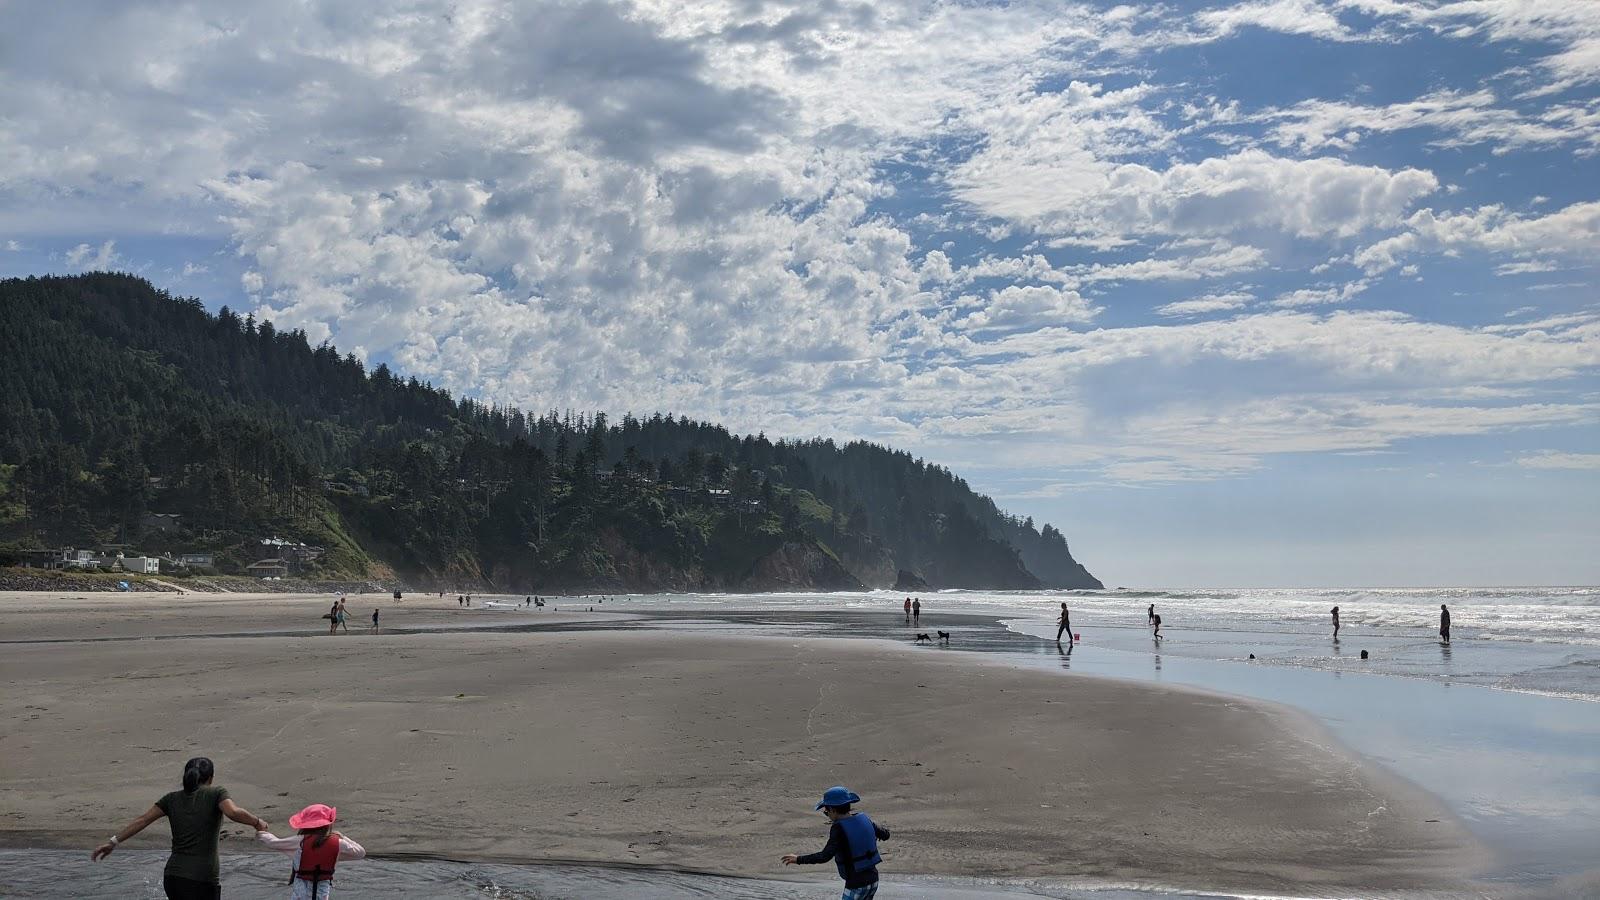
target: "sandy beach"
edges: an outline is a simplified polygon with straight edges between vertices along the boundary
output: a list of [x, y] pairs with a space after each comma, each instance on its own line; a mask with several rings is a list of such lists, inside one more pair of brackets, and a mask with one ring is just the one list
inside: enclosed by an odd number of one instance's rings
[[[328, 598], [126, 595], [79, 598], [0, 596], [1, 679], [1, 846], [79, 847], [86, 850], [176, 784], [184, 758], [209, 754], [235, 799], [282, 829], [288, 813], [309, 802], [329, 802], [374, 854], [510, 861], [574, 861], [666, 867], [740, 875], [833, 880], [831, 868], [781, 869], [780, 854], [819, 848], [826, 830], [811, 806], [821, 788], [844, 781], [867, 798], [864, 808], [896, 833], [885, 849], [885, 873], [1021, 876], [1254, 891], [1357, 892], [1461, 886], [1485, 853], [1435, 800], [1342, 749], [1315, 725], [1290, 711], [1204, 693], [1009, 667], [967, 654], [928, 654], [888, 642], [732, 637], [646, 632], [315, 634]], [[354, 632], [375, 605], [395, 627], [472, 622], [452, 601], [414, 596], [400, 605], [383, 596], [351, 599]], [[131, 844], [163, 849], [167, 832], [159, 823]], [[224, 849], [249, 850], [248, 835], [230, 823]], [[171, 635], [163, 640], [82, 640]]]

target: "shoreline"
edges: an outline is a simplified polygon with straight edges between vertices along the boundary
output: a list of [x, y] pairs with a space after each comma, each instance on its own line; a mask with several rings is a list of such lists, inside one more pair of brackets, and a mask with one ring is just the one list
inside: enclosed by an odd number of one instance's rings
[[[0, 846], [82, 847], [114, 823], [82, 820], [84, 811], [112, 809], [124, 821], [169, 788], [182, 757], [211, 754], [237, 801], [281, 827], [287, 808], [315, 800], [348, 809], [351, 833], [379, 857], [670, 867], [773, 881], [822, 880], [818, 872], [783, 872], [776, 855], [822, 843], [810, 806], [819, 787], [845, 780], [868, 800], [863, 807], [906, 839], [886, 845], [885, 873], [1174, 886], [1203, 890], [1422, 890], [1465, 883], [1486, 852], [1434, 798], [1348, 751], [1307, 715], [1292, 710], [1191, 690], [1032, 670], [981, 654], [919, 653], [904, 644], [636, 630], [396, 633], [322, 642], [302, 636], [10, 645], [0, 666], [8, 684], [0, 751], [16, 762], [0, 780], [13, 802], [0, 816]], [[115, 618], [143, 634], [195, 626], [191, 604], [142, 594], [143, 617]], [[423, 809], [471, 810], [468, 827], [441, 828]], [[299, 616], [327, 598], [279, 601], [275, 615]], [[24, 631], [60, 632], [49, 603]], [[246, 597], [219, 615], [259, 614], [263, 608]], [[453, 608], [406, 611], [417, 619], [465, 615]], [[77, 787], [65, 805], [57, 784], [69, 772]], [[165, 840], [159, 825], [137, 841], [153, 849]], [[166, 732], [148, 733], [150, 721], [179, 723]], [[20, 618], [0, 605], [0, 622]]]

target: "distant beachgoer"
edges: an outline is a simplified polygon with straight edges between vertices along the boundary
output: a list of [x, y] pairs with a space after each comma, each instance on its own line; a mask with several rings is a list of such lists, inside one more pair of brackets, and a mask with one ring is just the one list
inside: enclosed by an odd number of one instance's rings
[[330, 608], [330, 612], [323, 617], [330, 621], [329, 632], [330, 635], [335, 633], [338, 624], [339, 602], [335, 601]]
[[1451, 641], [1450, 631], [1451, 625], [1451, 619], [1449, 610], [1445, 604], [1441, 604], [1440, 627], [1439, 632], [1442, 643], [1449, 644]]
[[1333, 629], [1333, 639], [1337, 642], [1340, 628], [1340, 620], [1339, 607], [1335, 606], [1331, 610]]
[[1363, 660], [1367, 660], [1369, 657], [1369, 652], [1366, 650], [1361, 650], [1360, 653], [1360, 658]]
[[1158, 640], [1163, 639], [1160, 631], [1162, 620], [1160, 615], [1152, 613], [1151, 615], [1153, 620], [1153, 637]]
[[1156, 623], [1158, 617], [1156, 616], [1153, 603], [1149, 605], [1147, 612], [1147, 625], [1153, 625]]
[[267, 829], [267, 822], [233, 803], [226, 788], [212, 785], [215, 769], [211, 760], [201, 757], [188, 760], [184, 767], [181, 790], [163, 795], [150, 809], [123, 828], [92, 853], [92, 860], [98, 861], [109, 856], [119, 844], [131, 838], [163, 816], [168, 818], [172, 834], [172, 849], [163, 872], [163, 887], [168, 900], [220, 900], [221, 894], [218, 842], [222, 817], [251, 826], [259, 832]]
[[913, 599], [912, 610], [913, 619], [920, 619], [920, 614], [922, 605], [919, 598]]
[[825, 847], [819, 852], [803, 855], [787, 854], [782, 857], [783, 864], [818, 864], [833, 860], [845, 885], [841, 900], [871, 900], [877, 893], [879, 878], [877, 867], [882, 861], [876, 844], [890, 839], [890, 831], [872, 822], [864, 813], [851, 811], [851, 805], [860, 801], [860, 797], [841, 785], [827, 790], [815, 808], [822, 811], [830, 823], [829, 836]]
[[336, 606], [335, 620], [335, 624], [339, 627], [343, 628], [344, 632], [348, 634], [349, 630], [347, 625], [348, 613], [344, 600], [341, 599]]
[[1072, 640], [1069, 609], [1067, 605], [1064, 601], [1061, 605], [1061, 613], [1058, 622], [1058, 631], [1056, 637], [1056, 642], [1060, 643], [1063, 632], [1067, 633], [1069, 642]]
[[375, 608], [372, 614], [372, 631], [377, 632], [379, 628], [379, 622], [380, 610]]
[[312, 804], [289, 818], [290, 827], [297, 829], [296, 836], [280, 838], [267, 831], [258, 831], [257, 840], [272, 849], [293, 854], [290, 882], [290, 900], [325, 900], [330, 897], [336, 862], [363, 859], [367, 853], [361, 845], [337, 832], [331, 831], [337, 812], [335, 808], [321, 804]]

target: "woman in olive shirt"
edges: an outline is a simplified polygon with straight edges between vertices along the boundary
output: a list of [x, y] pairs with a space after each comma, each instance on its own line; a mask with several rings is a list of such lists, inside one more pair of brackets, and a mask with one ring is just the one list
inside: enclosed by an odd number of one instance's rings
[[208, 758], [193, 758], [185, 764], [181, 790], [165, 794], [149, 809], [93, 852], [92, 859], [97, 861], [110, 855], [118, 845], [164, 816], [169, 819], [172, 835], [172, 851], [164, 870], [163, 886], [168, 900], [218, 900], [221, 895], [218, 843], [221, 821], [224, 816], [236, 822], [252, 826], [259, 832], [267, 829], [267, 822], [235, 804], [229, 797], [226, 788], [212, 785], [214, 765]]

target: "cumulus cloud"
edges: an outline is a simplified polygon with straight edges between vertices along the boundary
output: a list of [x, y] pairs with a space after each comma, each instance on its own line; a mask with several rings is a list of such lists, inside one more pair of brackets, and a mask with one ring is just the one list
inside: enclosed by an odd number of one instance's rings
[[[683, 412], [774, 435], [866, 437], [906, 444], [955, 464], [990, 463], [994, 439], [1017, 464], [1069, 465], [1127, 482], [1248, 472], [1270, 453], [1308, 451], [1327, 427], [1325, 448], [1380, 447], [1421, 435], [1542, 427], [1590, 414], [1561, 384], [1597, 367], [1595, 323], [1555, 317], [1500, 332], [1385, 311], [1328, 311], [1367, 286], [1302, 271], [1305, 259], [1352, 258], [1375, 276], [1435, 251], [1501, 254], [1506, 274], [1577, 262], [1593, 244], [1593, 204], [1573, 203], [1539, 217], [1492, 206], [1448, 210], [1426, 156], [1356, 158], [1360, 135], [1428, 130], [1446, 141], [1508, 149], [1578, 145], [1595, 126], [1593, 105], [1564, 99], [1543, 114], [1509, 113], [1481, 87], [1440, 89], [1409, 106], [1317, 99], [1256, 113], [1163, 66], [1162, 47], [1203, 40], [1245, 41], [1262, 28], [1313, 41], [1370, 39], [1343, 8], [1289, 0], [1235, 4], [1183, 19], [1164, 9], [1102, 9], [1068, 4], [746, 3], [741, 0], [640, 0], [636, 3], [385, 0], [359, 7], [318, 0], [268, 12], [242, 0], [217, 0], [202, 17], [171, 6], [40, 4], [0, 62], [0, 227], [73, 269], [129, 265], [117, 253], [163, 239], [182, 240], [181, 255], [233, 273], [256, 313], [464, 393], [507, 403]], [[1252, 446], [1227, 442], [1203, 417], [1247, 423]], [[1367, 13], [1408, 29], [1443, 21], [1415, 11]], [[1192, 394], [1212, 373], [1226, 372], [1222, 391], [1202, 404]], [[197, 244], [236, 255], [228, 266], [195, 254]], [[1177, 286], [1182, 299], [1158, 305], [1149, 292]], [[1205, 438], [1182, 448], [1184, 422]]]
[[106, 240], [97, 247], [82, 242], [65, 253], [66, 264], [73, 269], [89, 271], [107, 271], [113, 269], [119, 265], [121, 258], [115, 251], [115, 240]]
[[[1407, 219], [1407, 231], [1359, 249], [1351, 261], [1371, 275], [1399, 266], [1401, 259], [1418, 252], [1469, 248], [1493, 253], [1535, 258], [1535, 264], [1547, 264], [1550, 257], [1592, 258], [1600, 248], [1600, 202], [1579, 202], [1545, 216], [1526, 216], [1513, 213], [1496, 204], [1461, 213], [1439, 212], [1424, 208]], [[1539, 270], [1525, 266], [1508, 270], [1506, 274]]]
[[992, 147], [974, 156], [952, 176], [959, 195], [987, 214], [1019, 222], [1044, 233], [1221, 236], [1267, 231], [1305, 237], [1357, 235], [1372, 228], [1398, 224], [1415, 201], [1434, 192], [1440, 186], [1434, 174], [1410, 167], [1396, 171], [1329, 158], [1300, 160], [1280, 158], [1255, 149], [1193, 163], [1181, 163], [1159, 170], [1139, 163], [1112, 163], [1030, 141]]
[[1236, 291], [1223, 293], [1209, 294], [1187, 300], [1177, 301], [1159, 306], [1155, 310], [1159, 315], [1170, 317], [1185, 317], [1201, 315], [1209, 313], [1235, 310], [1243, 307], [1255, 299], [1251, 293]]
[[1307, 35], [1328, 40], [1347, 40], [1352, 38], [1352, 32], [1342, 24], [1333, 12], [1315, 0], [1254, 0], [1222, 8], [1207, 10], [1196, 14], [1195, 21], [1207, 34], [1216, 37], [1225, 37], [1243, 28], [1252, 27], [1292, 34]]

